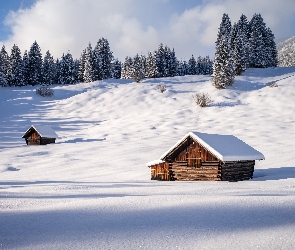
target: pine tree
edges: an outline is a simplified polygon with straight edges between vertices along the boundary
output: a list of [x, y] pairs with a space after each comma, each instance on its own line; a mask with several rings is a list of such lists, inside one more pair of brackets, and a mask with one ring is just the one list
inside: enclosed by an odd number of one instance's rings
[[233, 84], [234, 76], [234, 72], [232, 59], [231, 52], [231, 23], [229, 18], [227, 14], [223, 14], [222, 20], [217, 37], [216, 45], [216, 49], [213, 67], [212, 84], [217, 88], [225, 88]]
[[18, 46], [14, 44], [11, 50], [11, 54], [9, 58], [9, 62], [7, 74], [9, 87], [10, 86], [23, 86], [25, 85], [23, 71], [23, 62], [21, 54], [21, 52]]
[[158, 48], [156, 62], [157, 67], [158, 71], [158, 76], [156, 77], [165, 77], [166, 62], [165, 59], [165, 50], [162, 43], [161, 43]]
[[8, 86], [7, 71], [8, 71], [9, 59], [8, 53], [7, 53], [4, 44], [0, 52], [0, 86], [4, 87]]
[[80, 57], [79, 63], [78, 78], [78, 82], [84, 82], [85, 65], [86, 61], [86, 50], [83, 50], [83, 51]]
[[124, 62], [122, 66], [121, 74], [121, 78], [124, 79], [132, 79], [133, 77], [132, 73], [133, 61], [131, 57], [126, 57]]
[[54, 83], [55, 65], [54, 60], [49, 51], [47, 51], [43, 61], [43, 65], [42, 70], [43, 70], [42, 74], [43, 78], [43, 84], [50, 85], [54, 84]]
[[197, 73], [196, 68], [197, 70], [196, 66], [197, 64], [195, 59], [193, 55], [192, 56], [189, 60], [188, 63], [188, 75], [196, 75]]
[[94, 73], [95, 64], [93, 56], [93, 51], [90, 42], [86, 50], [85, 59], [85, 65], [84, 76], [83, 78], [85, 82], [91, 82], [95, 80], [95, 71]]
[[65, 56], [63, 53], [63, 55], [60, 62], [60, 82], [63, 84], [74, 84], [75, 82], [75, 68], [74, 61], [71, 54], [68, 52]]
[[184, 76], [188, 74], [188, 65], [186, 61], [184, 61], [180, 60], [178, 63], [178, 71], [177, 75], [180, 76]]
[[28, 68], [29, 62], [29, 58], [27, 50], [25, 50], [23, 56], [23, 69], [24, 81], [26, 85], [28, 85], [29, 79], [29, 72], [28, 74], [29, 70]]
[[78, 59], [74, 59], [74, 67], [73, 71], [74, 83], [76, 83], [80, 82], [79, 79], [79, 74], [80, 60]]
[[94, 49], [93, 54], [95, 67], [94, 68], [95, 80], [107, 79], [111, 77], [111, 65], [113, 58], [113, 53], [110, 49], [109, 43], [107, 39], [103, 38], [101, 38], [97, 43], [97, 44]]
[[113, 60], [111, 68], [111, 77], [114, 79], [120, 79], [121, 77], [121, 72], [122, 66], [121, 62], [117, 59], [116, 59], [114, 60]]
[[233, 26], [233, 30], [235, 30], [234, 35], [232, 33], [231, 47], [233, 56], [234, 66], [235, 75], [239, 75], [249, 67], [249, 39], [250, 35], [249, 30], [249, 24], [247, 20], [247, 17], [243, 14], [242, 14], [237, 24]]
[[263, 20], [263, 19], [260, 14], [254, 14], [249, 24], [250, 29], [249, 48], [250, 49], [249, 60], [250, 67], [257, 68], [262, 68], [267, 67], [267, 58], [266, 60], [267, 49], [265, 45], [266, 33], [266, 25]]
[[138, 55], [134, 56], [132, 66], [132, 77], [137, 83], [141, 81], [144, 77], [145, 76], [144, 69], [144, 65], [141, 57], [137, 54]]
[[170, 73], [171, 70], [170, 70], [172, 63], [171, 56], [171, 52], [170, 48], [166, 45], [164, 48], [164, 75], [162, 76], [166, 77], [170, 77], [171, 76]]
[[28, 77], [28, 79], [27, 80], [29, 85], [33, 85], [34, 86], [40, 84], [42, 81], [42, 57], [41, 50], [37, 42], [35, 41], [32, 45], [28, 54], [28, 61], [27, 70], [28, 70], [26, 73]]
[[266, 66], [269, 67], [277, 67], [278, 63], [278, 54], [275, 41], [275, 38], [270, 28], [267, 28], [266, 31], [266, 39], [265, 43], [266, 49]]
[[170, 57], [171, 63], [170, 61], [169, 75], [172, 77], [177, 76], [178, 70], [178, 62], [174, 49], [174, 47], [170, 53]]
[[157, 51], [154, 51], [152, 54], [151, 50], [148, 54], [146, 61], [146, 70], [145, 77], [148, 78], [156, 78], [159, 74], [157, 66]]
[[61, 79], [61, 64], [59, 59], [57, 58], [54, 65], [54, 83], [58, 84], [62, 84]]

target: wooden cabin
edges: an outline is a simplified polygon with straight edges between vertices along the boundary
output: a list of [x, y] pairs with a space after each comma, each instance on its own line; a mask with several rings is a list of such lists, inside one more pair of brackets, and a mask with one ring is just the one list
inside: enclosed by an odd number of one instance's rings
[[264, 160], [263, 154], [253, 148], [235, 136], [229, 135], [209, 134], [197, 132], [189, 132], [179, 141], [165, 153], [158, 160], [147, 163], [147, 165], [151, 170], [151, 179], [154, 180], [177, 181], [203, 181], [207, 180], [222, 181], [239, 181], [251, 179], [253, 176], [255, 160]]
[[52, 128], [46, 125], [41, 125], [43, 126], [37, 125], [32, 125], [25, 133], [22, 137], [23, 138], [25, 138], [27, 146], [28, 145], [44, 145], [52, 143], [55, 143], [56, 137], [57, 139], [57, 134], [54, 132]]

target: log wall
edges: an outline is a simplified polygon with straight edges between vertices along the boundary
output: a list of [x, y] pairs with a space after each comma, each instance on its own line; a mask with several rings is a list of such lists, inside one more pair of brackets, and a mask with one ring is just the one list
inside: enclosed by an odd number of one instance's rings
[[243, 161], [221, 162], [218, 158], [197, 142], [190, 138], [187, 138], [184, 142], [171, 152], [164, 158], [165, 162], [151, 166], [151, 179], [154, 180], [179, 181], [215, 181], [219, 180], [226, 181], [238, 181], [251, 179], [253, 176], [255, 161]]
[[55, 143], [56, 138], [50, 138], [40, 137], [40, 135], [35, 131], [31, 133], [29, 137], [26, 138], [26, 141], [27, 145], [44, 145], [52, 143]]

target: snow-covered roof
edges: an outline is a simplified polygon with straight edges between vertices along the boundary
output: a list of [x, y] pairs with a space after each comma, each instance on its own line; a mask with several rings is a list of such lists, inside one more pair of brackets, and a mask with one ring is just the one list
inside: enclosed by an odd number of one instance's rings
[[155, 161], [151, 161], [145, 164], [147, 165], [145, 166], [149, 167], [153, 165], [159, 164], [165, 162], [162, 160], [153, 160]]
[[197, 132], [189, 132], [179, 141], [165, 153], [159, 158], [162, 160], [188, 137], [190, 136], [213, 154], [222, 161], [229, 161], [250, 160], [263, 160], [265, 159], [264, 155], [255, 149], [236, 137], [232, 135], [209, 134]]
[[23, 136], [24, 138], [26, 135], [32, 128], [38, 132], [41, 137], [50, 138], [55, 138], [59, 137], [57, 135], [51, 127], [47, 125], [31, 125], [31, 127], [27, 130]]

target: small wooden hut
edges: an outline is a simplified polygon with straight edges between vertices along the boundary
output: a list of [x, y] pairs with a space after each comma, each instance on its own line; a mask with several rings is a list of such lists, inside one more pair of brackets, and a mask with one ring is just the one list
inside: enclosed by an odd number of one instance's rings
[[179, 141], [165, 153], [158, 160], [147, 163], [147, 165], [151, 170], [151, 179], [154, 180], [179, 181], [203, 181], [207, 180], [226, 181], [238, 181], [251, 179], [253, 176], [255, 160], [264, 160], [263, 154], [259, 152], [235, 136], [229, 135], [209, 134], [197, 132], [189, 132]]
[[55, 143], [56, 137], [57, 139], [57, 134], [54, 132], [52, 128], [46, 125], [32, 125], [25, 133], [22, 137], [23, 138], [25, 138], [27, 146], [28, 145], [44, 145], [52, 143]]

